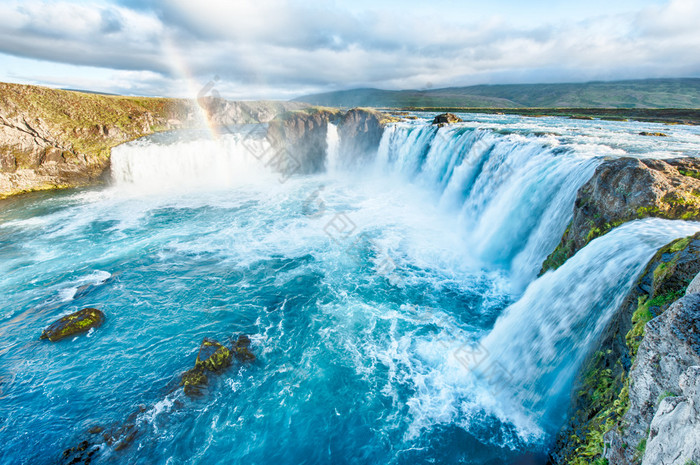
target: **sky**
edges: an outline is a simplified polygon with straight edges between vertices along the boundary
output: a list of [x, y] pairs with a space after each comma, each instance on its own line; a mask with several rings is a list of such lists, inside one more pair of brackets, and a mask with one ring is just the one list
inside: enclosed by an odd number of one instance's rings
[[700, 0], [588, 0], [584, 1], [444, 0], [435, 3], [424, 0], [223, 0], [219, 1], [189, 0], [0, 0], [0, 81], [133, 95], [193, 97], [211, 80], [220, 96], [232, 99], [288, 99], [311, 93], [355, 88], [420, 89], [483, 84], [561, 82], [672, 77], [700, 77]]

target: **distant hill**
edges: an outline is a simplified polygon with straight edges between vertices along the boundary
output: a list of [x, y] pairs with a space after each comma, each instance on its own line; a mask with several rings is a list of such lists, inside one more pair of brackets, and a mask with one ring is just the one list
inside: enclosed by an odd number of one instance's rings
[[580, 83], [546, 84], [484, 85], [425, 90], [414, 90], [392, 91], [376, 89], [358, 89], [301, 96], [295, 100], [317, 105], [340, 107], [434, 108], [455, 107], [482, 108], [552, 108], [556, 107], [579, 108], [700, 108], [700, 78], [679, 78]]

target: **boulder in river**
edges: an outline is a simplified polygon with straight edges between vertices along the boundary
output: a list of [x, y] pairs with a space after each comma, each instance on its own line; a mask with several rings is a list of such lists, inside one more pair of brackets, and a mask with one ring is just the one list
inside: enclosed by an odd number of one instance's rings
[[202, 366], [198, 366], [185, 372], [182, 376], [180, 384], [183, 388], [186, 395], [191, 396], [198, 396], [202, 394], [202, 389], [209, 383]]
[[209, 338], [205, 338], [202, 343], [195, 363], [195, 367], [183, 373], [180, 384], [183, 388], [186, 395], [191, 396], [197, 396], [202, 394], [202, 390], [208, 383], [207, 372], [220, 373], [231, 365], [232, 360], [234, 356], [241, 363], [254, 361], [257, 357], [249, 350], [250, 340], [248, 336], [241, 334], [233, 344], [232, 348], [227, 347]]
[[105, 317], [103, 312], [94, 308], [85, 308], [79, 311], [63, 317], [53, 323], [41, 333], [40, 339], [48, 339], [53, 342], [85, 332], [93, 328], [99, 327], [104, 321]]
[[235, 357], [238, 361], [243, 362], [251, 362], [255, 361], [256, 357], [248, 348], [251, 342], [247, 335], [241, 334], [238, 338], [233, 347]]
[[660, 132], [651, 132], [643, 131], [638, 134], [644, 136], [661, 137], [668, 137], [668, 135], [664, 133]]
[[463, 120], [456, 115], [452, 113], [444, 113], [436, 116], [434, 119], [432, 124], [436, 124], [441, 126], [447, 124], [463, 122]]
[[221, 372], [231, 364], [232, 353], [230, 349], [215, 341], [207, 338], [202, 341], [195, 365], [195, 368], [201, 367], [203, 369], [213, 372]]

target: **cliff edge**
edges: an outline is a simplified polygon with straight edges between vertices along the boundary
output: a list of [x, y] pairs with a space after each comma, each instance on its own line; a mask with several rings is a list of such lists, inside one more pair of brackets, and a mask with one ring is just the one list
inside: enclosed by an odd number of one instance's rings
[[543, 263], [541, 273], [557, 268], [589, 242], [625, 222], [648, 217], [656, 217], [669, 219], [700, 220], [700, 158], [684, 158], [659, 160], [650, 159], [623, 158], [606, 160], [598, 167], [590, 180], [579, 189], [575, 203], [573, 218], [556, 249], [551, 253]]

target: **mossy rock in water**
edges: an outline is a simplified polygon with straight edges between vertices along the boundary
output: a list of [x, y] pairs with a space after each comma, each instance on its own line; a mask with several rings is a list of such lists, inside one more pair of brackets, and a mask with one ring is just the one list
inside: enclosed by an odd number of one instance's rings
[[664, 133], [660, 132], [651, 132], [643, 131], [638, 134], [644, 136], [661, 137], [668, 137], [668, 135]]
[[432, 123], [434, 125], [438, 125], [443, 126], [441, 125], [463, 122], [463, 120], [456, 115], [452, 113], [443, 113], [443, 114], [436, 115]]
[[208, 384], [207, 371], [215, 373], [219, 373], [230, 366], [234, 355], [238, 361], [245, 362], [254, 361], [255, 357], [248, 348], [250, 344], [250, 339], [245, 335], [240, 335], [234, 343], [231, 349], [209, 338], [204, 339], [200, 348], [194, 368], [190, 369], [182, 375], [180, 386], [184, 386], [184, 391], [187, 396], [197, 396], [202, 394], [202, 388]]
[[53, 342], [85, 332], [93, 328], [99, 327], [104, 321], [105, 317], [103, 312], [94, 308], [86, 308], [79, 311], [63, 317], [53, 323], [43, 331], [40, 339], [48, 339]]
[[184, 386], [184, 393], [189, 396], [197, 396], [202, 395], [201, 389], [208, 384], [208, 379], [204, 373], [204, 369], [200, 366], [194, 368], [189, 370], [182, 375], [182, 379], [179, 385]]
[[256, 360], [255, 356], [249, 349], [250, 343], [251, 343], [250, 339], [247, 335], [241, 334], [238, 338], [233, 347], [234, 355], [238, 361], [243, 362], [252, 362]]
[[215, 341], [207, 338], [202, 341], [195, 366], [214, 372], [219, 372], [231, 365], [232, 354], [230, 349]]
[[78, 464], [89, 465], [92, 461], [93, 457], [99, 450], [98, 446], [88, 441], [82, 441], [79, 445], [68, 449], [64, 450], [59, 463], [63, 464], [72, 465]]

